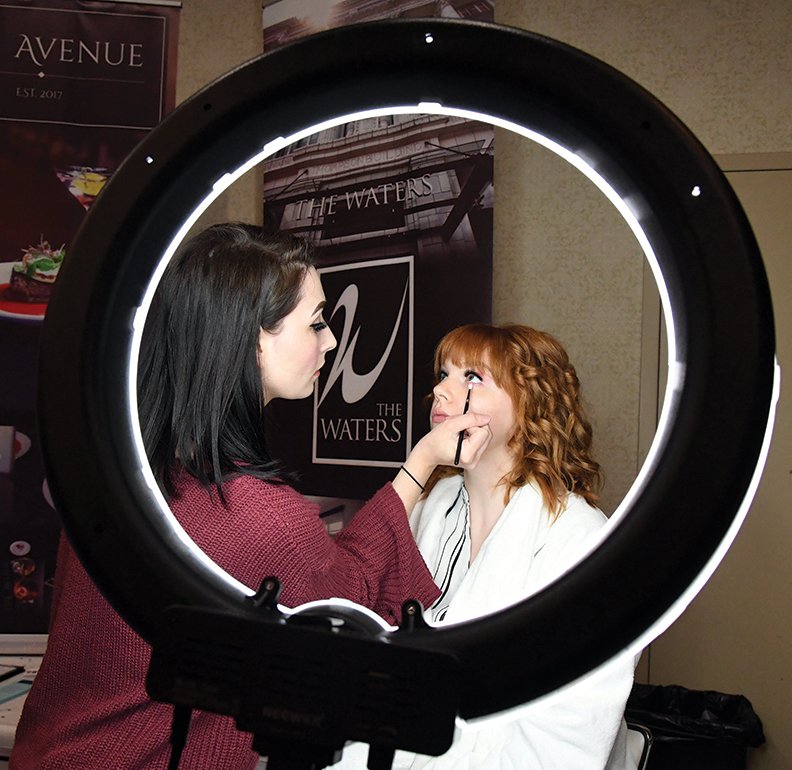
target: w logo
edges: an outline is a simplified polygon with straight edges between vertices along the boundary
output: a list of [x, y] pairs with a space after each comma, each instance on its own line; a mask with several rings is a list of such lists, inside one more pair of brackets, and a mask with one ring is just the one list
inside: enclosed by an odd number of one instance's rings
[[403, 257], [319, 269], [328, 302], [328, 320], [338, 341], [338, 345], [323, 372], [314, 398], [313, 462], [346, 465], [397, 466], [403, 462], [411, 445], [413, 327], [413, 257]]
[[358, 373], [354, 369], [355, 350], [361, 338], [362, 322], [358, 324], [353, 335], [352, 330], [355, 323], [359, 300], [359, 290], [357, 284], [350, 284], [343, 292], [332, 311], [330, 321], [334, 318], [339, 310], [343, 310], [344, 319], [343, 328], [338, 344], [336, 356], [331, 367], [329, 376], [323, 388], [319, 401], [319, 407], [336, 381], [341, 378], [341, 394], [344, 401], [348, 404], [356, 403], [365, 397], [376, 383], [388, 360], [400, 328], [409, 287], [409, 280], [405, 285], [398, 314], [393, 323], [393, 329], [380, 359], [369, 372]]

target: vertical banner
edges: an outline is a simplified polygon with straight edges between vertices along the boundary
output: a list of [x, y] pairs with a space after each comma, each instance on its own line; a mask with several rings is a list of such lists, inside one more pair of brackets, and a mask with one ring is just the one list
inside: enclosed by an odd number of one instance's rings
[[62, 262], [68, 259], [69, 245], [92, 202], [132, 148], [174, 107], [179, 3], [94, 2], [87, 0], [21, 0], [0, 3], [0, 271], [0, 356], [3, 372], [0, 382], [0, 632], [37, 633], [46, 632], [59, 525], [46, 484], [36, 429], [36, 357], [42, 322]]
[[[301, 492], [318, 498], [331, 532], [342, 525], [377, 487], [394, 476], [415, 442], [428, 430], [427, 396], [431, 393], [433, 348], [444, 334], [458, 324], [492, 320], [493, 127], [448, 115], [385, 114], [354, 120], [317, 132], [280, 151], [264, 164], [264, 219], [269, 225], [308, 237], [315, 245], [327, 302], [325, 316], [337, 339], [337, 348], [328, 354], [312, 402], [273, 402], [273, 441], [287, 467], [298, 469]], [[454, 0], [350, 3], [325, 0], [276, 0], [264, 3], [264, 52], [306, 34], [355, 22], [404, 17], [455, 17], [492, 21], [493, 0]]]
[[[359, 467], [399, 467], [411, 448], [411, 422], [413, 387], [413, 342], [414, 338], [413, 299], [414, 270], [412, 256], [406, 256], [320, 268], [325, 295], [335, 297], [328, 314], [337, 334], [338, 348], [331, 356], [325, 374], [315, 392], [313, 422], [313, 463]], [[342, 323], [334, 323], [336, 315], [342, 318]], [[390, 287], [388, 292], [379, 291], [382, 286]]]

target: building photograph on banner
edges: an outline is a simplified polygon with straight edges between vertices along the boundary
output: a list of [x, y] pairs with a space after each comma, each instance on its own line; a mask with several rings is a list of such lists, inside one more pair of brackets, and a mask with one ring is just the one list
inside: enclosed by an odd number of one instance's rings
[[387, 19], [422, 18], [440, 18], [463, 19], [494, 22], [494, 0], [263, 0], [264, 52], [268, 51], [304, 36], [350, 24]]
[[71, 242], [97, 195], [130, 151], [174, 107], [179, 3], [77, 3], [64, 0], [27, 0], [23, 3], [0, 1], [0, 177], [5, 181], [0, 188], [0, 352], [4, 370], [0, 391], [0, 633], [41, 633], [46, 632], [60, 525], [48, 488], [36, 431], [37, 353], [42, 324], [62, 264], [67, 260]]
[[[268, 226], [308, 237], [314, 245], [326, 297], [325, 317], [338, 342], [322, 369], [313, 401], [273, 403], [273, 441], [286, 466], [299, 469], [299, 490], [318, 501], [330, 531], [342, 525], [381, 484], [391, 479], [417, 440], [429, 430], [428, 398], [433, 384], [433, 349], [448, 330], [462, 324], [492, 320], [493, 167], [494, 131], [491, 125], [451, 115], [383, 112], [358, 116], [304, 137], [277, 152], [263, 164], [263, 219]], [[315, 2], [276, 0], [263, 6], [265, 53], [304, 35], [345, 24], [395, 18], [446, 17], [493, 21], [493, 2]]]

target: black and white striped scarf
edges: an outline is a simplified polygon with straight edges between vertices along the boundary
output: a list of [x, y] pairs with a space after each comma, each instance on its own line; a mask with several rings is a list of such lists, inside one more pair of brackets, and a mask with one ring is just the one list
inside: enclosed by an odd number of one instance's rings
[[445, 522], [441, 540], [442, 543], [437, 565], [433, 577], [442, 594], [431, 607], [432, 620], [440, 622], [444, 619], [450, 604], [470, 565], [470, 506], [468, 494], [463, 483], [456, 497], [445, 513]]

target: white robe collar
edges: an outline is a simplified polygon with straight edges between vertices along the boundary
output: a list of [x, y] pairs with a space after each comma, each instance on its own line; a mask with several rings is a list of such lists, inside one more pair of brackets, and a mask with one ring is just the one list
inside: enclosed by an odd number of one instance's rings
[[443, 593], [429, 615], [432, 621], [460, 622], [505, 608], [540, 590], [573, 566], [599, 542], [602, 526], [607, 520], [602, 512], [590, 506], [578, 495], [570, 494], [563, 511], [555, 519], [551, 516], [537, 487], [531, 483], [516, 491], [482, 545], [474, 562], [470, 565], [469, 501], [460, 475], [439, 481], [428, 498], [417, 505], [411, 516], [411, 527], [424, 559]]

